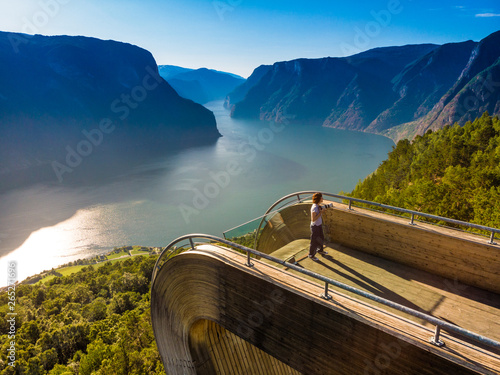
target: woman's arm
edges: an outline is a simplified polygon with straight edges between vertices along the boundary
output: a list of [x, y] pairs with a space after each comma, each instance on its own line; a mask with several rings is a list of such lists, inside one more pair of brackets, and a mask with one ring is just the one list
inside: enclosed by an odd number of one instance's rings
[[317, 207], [318, 211], [318, 212], [313, 211], [315, 210], [311, 210], [311, 221], [313, 222], [317, 220], [322, 215], [322, 211], [320, 207]]

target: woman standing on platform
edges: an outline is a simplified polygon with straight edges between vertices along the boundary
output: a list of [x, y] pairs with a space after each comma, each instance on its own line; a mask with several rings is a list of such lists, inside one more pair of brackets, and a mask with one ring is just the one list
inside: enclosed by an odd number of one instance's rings
[[322, 194], [318, 192], [313, 194], [313, 204], [311, 207], [311, 239], [309, 253], [309, 257], [314, 261], [318, 261], [318, 258], [316, 258], [316, 252], [322, 255], [326, 255], [327, 253], [323, 247], [324, 237], [322, 225], [322, 208], [320, 205], [323, 201]]

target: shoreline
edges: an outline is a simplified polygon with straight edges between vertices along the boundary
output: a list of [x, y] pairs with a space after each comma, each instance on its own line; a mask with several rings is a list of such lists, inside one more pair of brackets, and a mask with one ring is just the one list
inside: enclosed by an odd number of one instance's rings
[[[17, 281], [13, 284], [14, 286], [25, 285], [31, 285], [36, 284], [42, 281], [46, 282], [53, 278], [65, 276], [76, 272], [85, 267], [93, 265], [100, 265], [111, 261], [124, 260], [136, 256], [142, 256], [147, 255], [149, 256], [161, 254], [162, 248], [158, 247], [153, 247], [133, 245], [116, 247], [106, 253], [85, 258], [81, 258], [71, 262], [66, 263], [48, 270], [45, 270], [27, 277], [21, 281]], [[13, 285], [7, 285], [3, 286], [0, 286], [0, 293], [5, 291]], [[70, 269], [65, 273], [57, 272], [65, 269]]]

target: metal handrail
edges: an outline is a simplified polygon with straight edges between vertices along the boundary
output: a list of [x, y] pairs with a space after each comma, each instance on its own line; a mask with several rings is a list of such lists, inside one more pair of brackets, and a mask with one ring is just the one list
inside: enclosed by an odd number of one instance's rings
[[[397, 207], [374, 202], [352, 197], [345, 196], [326, 192], [319, 192], [324, 196], [332, 197], [338, 199], [349, 201], [348, 209], [352, 211], [352, 202], [355, 202], [404, 213], [411, 215], [410, 225], [415, 225], [414, 221], [417, 216], [435, 220], [442, 221], [452, 224], [464, 226], [488, 232], [491, 232], [490, 237], [489, 244], [494, 244], [495, 233], [500, 233], [500, 229], [467, 222], [443, 217], [412, 210]], [[264, 215], [262, 215], [262, 219], [257, 230], [257, 235], [255, 239], [254, 246], [255, 250], [257, 248], [258, 234], [259, 233], [265, 218], [277, 205], [284, 201], [293, 197], [297, 197], [297, 204], [308, 198], [318, 191], [301, 191], [286, 195], [271, 205]], [[308, 197], [300, 198], [301, 195], [306, 195]]]
[[202, 238], [224, 244], [230, 246], [247, 253], [248, 260], [246, 265], [252, 268], [253, 264], [250, 261], [250, 254], [263, 258], [324, 282], [325, 282], [325, 292], [320, 296], [328, 300], [332, 298], [328, 293], [328, 286], [333, 285], [340, 288], [395, 309], [418, 318], [426, 321], [436, 326], [435, 333], [429, 341], [437, 346], [443, 346], [444, 344], [440, 339], [440, 333], [441, 329], [456, 333], [485, 345], [500, 349], [500, 343], [492, 339], [488, 338], [427, 314], [420, 312], [397, 303], [350, 286], [316, 273], [297, 266], [293, 264], [264, 253], [212, 235], [202, 234], [190, 234], [178, 238], [170, 243], [162, 252], [156, 262], [152, 277], [151, 286], [151, 290], [153, 290], [157, 273], [160, 268], [160, 262], [163, 257], [172, 255], [170, 248], [176, 244], [186, 240], [190, 240], [191, 249], [195, 250], [194, 238]]
[[[257, 249], [258, 240], [258, 236], [263, 223], [265, 219], [271, 211], [275, 207], [280, 203], [292, 197], [297, 197], [297, 201], [296, 202], [292, 202], [291, 205], [294, 204], [300, 203], [304, 198], [301, 201], [300, 194], [314, 194], [314, 192], [299, 192], [297, 193], [293, 193], [283, 197], [277, 201], [272, 205], [268, 209], [262, 217], [256, 232], [256, 236], [254, 242], [254, 248]], [[281, 209], [287, 207], [287, 205], [284, 206], [279, 208]]]
[[[226, 230], [222, 232], [223, 237], [227, 240], [226, 233], [227, 233], [232, 231], [238, 228], [243, 227], [248, 224], [258, 219], [262, 219], [263, 221], [269, 214], [273, 214], [278, 213], [284, 208], [297, 203], [293, 202], [291, 203], [283, 206], [279, 208], [272, 212], [267, 212], [263, 215], [257, 217], [246, 222]], [[260, 225], [259, 228], [260, 230]]]

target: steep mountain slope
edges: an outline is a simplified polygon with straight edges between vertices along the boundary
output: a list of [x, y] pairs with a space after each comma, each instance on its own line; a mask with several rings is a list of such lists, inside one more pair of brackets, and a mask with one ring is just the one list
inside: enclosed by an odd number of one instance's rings
[[[62, 36], [52, 37], [1, 32], [0, 37], [0, 169], [3, 182], [13, 178], [21, 171], [26, 171], [27, 179], [36, 180], [38, 175], [55, 179], [54, 173], [50, 172], [55, 162], [67, 172], [74, 169], [70, 164], [102, 165], [124, 155], [131, 156], [161, 150], [166, 148], [212, 142], [219, 137], [213, 113], [192, 101], [181, 98], [166, 81], [159, 76], [156, 62], [148, 51], [128, 44], [91, 38]], [[72, 156], [80, 163], [68, 163]]]
[[229, 102], [234, 117], [281, 121], [296, 121], [353, 130], [372, 132], [386, 135], [397, 141], [402, 138], [412, 138], [417, 134], [422, 134], [429, 129], [437, 129], [455, 122], [461, 124], [480, 116], [485, 110], [494, 115], [500, 115], [500, 31], [490, 35], [479, 42], [468, 41], [441, 45], [412, 45], [397, 47], [378, 48], [345, 58], [302, 59], [276, 63], [271, 67], [254, 73], [240, 89], [240, 94], [231, 93]]
[[300, 121], [323, 124], [327, 126], [360, 130], [366, 128], [379, 113], [393, 102], [395, 95], [391, 90], [392, 86], [390, 80], [394, 75], [394, 71], [401, 71], [407, 64], [437, 47], [433, 45], [417, 45], [400, 47], [379, 48], [346, 58], [301, 59], [285, 62], [275, 63], [248, 92], [244, 100], [234, 105], [233, 117], [247, 117], [281, 121]]
[[262, 77], [270, 70], [271, 70], [272, 66], [268, 65], [261, 65], [255, 69], [251, 75], [245, 82], [238, 86], [226, 96], [224, 104], [225, 108], [231, 109], [234, 104], [239, 102], [243, 100], [250, 89], [257, 84]]
[[438, 104], [429, 115], [429, 124], [419, 124], [424, 132], [427, 128], [436, 129], [440, 128], [447, 124], [457, 122], [461, 124], [473, 120], [485, 111], [495, 115], [500, 114], [500, 105], [499, 101], [500, 95], [500, 31], [483, 39], [474, 49], [471, 53], [469, 60], [459, 78], [450, 90], [441, 99]]
[[391, 107], [382, 112], [366, 130], [379, 132], [397, 125], [417, 119], [428, 113], [441, 98], [458, 79], [464, 68], [476, 43], [469, 41], [461, 43], [446, 44], [437, 48], [409, 65], [392, 80], [393, 85], [392, 89], [397, 95], [396, 100]]
[[376, 171], [358, 183], [350, 195], [354, 197], [441, 216], [497, 228], [500, 224], [500, 121], [498, 117], [492, 117], [485, 113], [480, 117], [463, 125], [446, 126], [436, 131], [426, 133], [422, 136], [418, 136], [411, 142], [406, 139], [398, 142]]

